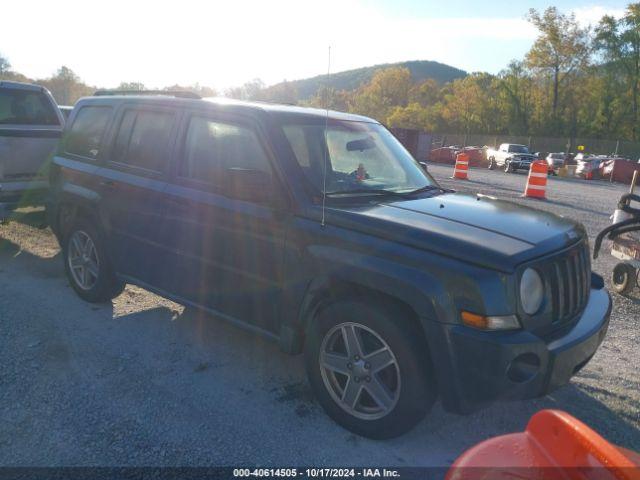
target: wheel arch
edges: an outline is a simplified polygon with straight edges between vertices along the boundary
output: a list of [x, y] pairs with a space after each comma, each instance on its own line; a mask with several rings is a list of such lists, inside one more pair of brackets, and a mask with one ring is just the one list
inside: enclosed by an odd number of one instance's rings
[[[389, 285], [384, 286], [368, 284], [352, 278], [347, 278], [336, 275], [327, 275], [313, 280], [309, 285], [305, 294], [299, 311], [297, 324], [301, 338], [299, 342], [299, 350], [302, 350], [309, 326], [317, 314], [326, 306], [337, 301], [350, 299], [376, 303], [397, 311], [412, 325], [425, 341], [425, 345], [428, 344], [425, 331], [421, 323], [421, 318], [425, 315], [424, 311], [425, 305], [421, 308], [404, 295], [399, 295], [392, 289], [388, 289]], [[429, 306], [431, 319], [436, 312]]]

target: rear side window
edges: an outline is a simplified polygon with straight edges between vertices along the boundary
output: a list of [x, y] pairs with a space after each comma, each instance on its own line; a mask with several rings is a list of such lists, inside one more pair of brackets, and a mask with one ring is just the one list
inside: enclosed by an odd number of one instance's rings
[[48, 96], [41, 92], [32, 91], [10, 88], [0, 88], [0, 124], [27, 125], [59, 125], [60, 123], [54, 107], [51, 102]]
[[220, 185], [225, 181], [227, 170], [232, 169], [241, 169], [262, 171], [267, 173], [271, 171], [268, 158], [255, 133], [249, 128], [240, 125], [216, 121], [200, 117], [194, 117], [190, 120], [185, 143], [185, 155], [180, 171], [181, 176], [207, 183]]
[[132, 110], [127, 110], [122, 118], [114, 146], [113, 161], [156, 172], [161, 172], [165, 169], [169, 156], [170, 139], [175, 117], [173, 113], [160, 111]]
[[112, 112], [112, 108], [107, 106], [85, 106], [79, 110], [71, 127], [67, 136], [66, 145], [66, 152], [90, 158], [96, 158], [100, 152], [102, 140]]

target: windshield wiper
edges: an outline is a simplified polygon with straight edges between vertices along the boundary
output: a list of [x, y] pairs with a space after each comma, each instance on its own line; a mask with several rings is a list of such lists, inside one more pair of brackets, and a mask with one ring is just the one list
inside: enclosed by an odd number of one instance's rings
[[340, 190], [325, 193], [327, 196], [352, 195], [376, 195], [393, 196], [402, 197], [406, 195], [403, 193], [390, 190], [381, 189], [365, 188], [360, 189]]
[[425, 185], [425, 186], [409, 191], [405, 191], [401, 192], [397, 191], [382, 189], [365, 188], [328, 192], [326, 194], [327, 196], [352, 195], [376, 195], [393, 196], [401, 198], [429, 191], [437, 190], [443, 193], [452, 192], [454, 191], [452, 190], [445, 189], [438, 186], [430, 185]]
[[429, 191], [437, 190], [443, 192], [443, 193], [449, 191], [438, 186], [432, 185], [426, 185], [424, 186], [419, 188], [408, 192], [404, 192], [404, 195], [412, 195], [421, 193]]

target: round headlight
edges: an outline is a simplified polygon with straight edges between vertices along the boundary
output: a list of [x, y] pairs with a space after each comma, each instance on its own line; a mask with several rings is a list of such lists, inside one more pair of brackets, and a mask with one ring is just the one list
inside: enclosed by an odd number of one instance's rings
[[523, 310], [529, 315], [535, 314], [540, 308], [544, 298], [544, 289], [543, 282], [537, 271], [531, 268], [527, 268], [522, 274], [520, 282], [520, 299]]

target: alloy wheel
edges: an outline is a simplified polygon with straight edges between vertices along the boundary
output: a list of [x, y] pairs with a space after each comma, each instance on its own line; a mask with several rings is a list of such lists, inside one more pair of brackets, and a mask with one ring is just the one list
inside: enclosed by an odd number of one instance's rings
[[322, 378], [326, 388], [335, 402], [349, 414], [364, 420], [373, 420], [381, 418], [390, 413], [397, 403], [400, 395], [401, 381], [400, 371], [396, 357], [389, 346], [375, 331], [361, 324], [348, 322], [336, 325], [326, 334], [321, 345], [319, 361]]
[[99, 260], [94, 242], [86, 232], [78, 230], [73, 233], [69, 239], [67, 256], [69, 268], [74, 281], [82, 290], [89, 290], [94, 287], [98, 279], [99, 271]]

